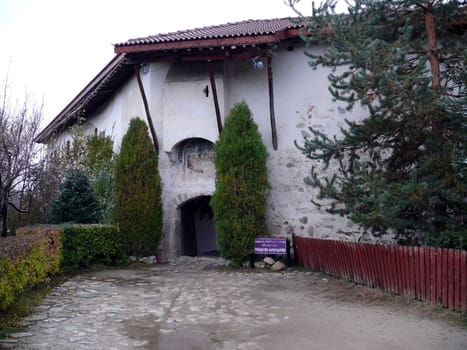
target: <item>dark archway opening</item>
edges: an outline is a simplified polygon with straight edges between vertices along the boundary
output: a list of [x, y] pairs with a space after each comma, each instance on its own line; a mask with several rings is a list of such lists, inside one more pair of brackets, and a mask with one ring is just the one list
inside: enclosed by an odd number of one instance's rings
[[219, 250], [217, 245], [215, 228], [212, 209], [209, 203], [212, 196], [200, 196], [185, 203], [181, 208], [182, 233], [181, 248], [182, 255], [193, 256], [219, 256]]

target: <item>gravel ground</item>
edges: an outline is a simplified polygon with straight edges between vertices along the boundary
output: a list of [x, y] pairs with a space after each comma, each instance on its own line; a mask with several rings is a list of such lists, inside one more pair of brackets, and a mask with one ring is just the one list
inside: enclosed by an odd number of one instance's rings
[[402, 349], [465, 350], [467, 343], [467, 328], [454, 319], [466, 316], [445, 311], [440, 308], [383, 293], [372, 289], [298, 269], [289, 269], [284, 272], [274, 273], [259, 269], [229, 270], [217, 259], [185, 259], [171, 265], [146, 265], [136, 264], [129, 268], [95, 271], [76, 276], [56, 287], [29, 318], [25, 320], [25, 330], [0, 343], [0, 347], [18, 349], [118, 349], [205, 350], [216, 349], [223, 350], [336, 349], [383, 350]]

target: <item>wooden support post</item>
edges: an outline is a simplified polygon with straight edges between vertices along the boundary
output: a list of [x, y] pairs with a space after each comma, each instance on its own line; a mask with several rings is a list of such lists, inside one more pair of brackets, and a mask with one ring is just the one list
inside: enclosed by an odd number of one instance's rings
[[144, 88], [140, 73], [140, 65], [135, 63], [134, 67], [137, 80], [140, 92], [145, 110], [146, 116], [150, 131], [153, 141], [153, 145], [157, 155], [158, 153], [159, 155], [159, 146], [157, 137], [150, 112], [149, 107]]
[[219, 133], [219, 135], [222, 131], [222, 123], [219, 105], [217, 93], [216, 82], [215, 83], [214, 69], [212, 61], [208, 61], [208, 69], [210, 80], [211, 87], [216, 115], [217, 124]]
[[272, 60], [270, 55], [268, 55], [267, 58], [268, 85], [269, 89], [269, 102], [270, 118], [272, 137], [272, 141], [274, 150], [277, 150], [278, 148], [277, 134], [275, 118], [274, 103], [273, 83], [272, 66]]

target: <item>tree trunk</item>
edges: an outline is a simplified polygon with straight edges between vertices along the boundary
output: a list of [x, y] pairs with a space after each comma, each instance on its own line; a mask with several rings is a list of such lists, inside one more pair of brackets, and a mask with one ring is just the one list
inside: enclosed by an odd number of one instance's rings
[[0, 201], [0, 236], [2, 237], [6, 237], [7, 235], [7, 216], [8, 202], [6, 196], [6, 192], [2, 190]]
[[[432, 79], [431, 88], [436, 91], [440, 89], [441, 85], [441, 81], [440, 64], [437, 49], [437, 42], [435, 22], [431, 6], [428, 2], [423, 9], [425, 24], [425, 28], [427, 36], [427, 47]], [[433, 151], [437, 160], [437, 164], [441, 164], [441, 168], [437, 169], [433, 169], [433, 171], [439, 173], [436, 175], [446, 178], [446, 170], [442, 165], [447, 163], [449, 155], [446, 153], [445, 144], [445, 116], [441, 113], [434, 112], [432, 115], [432, 134], [435, 141]], [[435, 216], [434, 225], [436, 232], [438, 233], [444, 230], [446, 225], [443, 219], [444, 217], [449, 216], [447, 212], [448, 210], [447, 204], [444, 198], [440, 196], [434, 206], [434, 212]]]
[[432, 89], [439, 89], [441, 83], [440, 74], [440, 68], [439, 59], [437, 53], [436, 34], [435, 27], [435, 23], [432, 11], [432, 9], [428, 7], [424, 7], [424, 11], [425, 27], [427, 35], [427, 47], [429, 54], [429, 60], [431, 69], [432, 77]]

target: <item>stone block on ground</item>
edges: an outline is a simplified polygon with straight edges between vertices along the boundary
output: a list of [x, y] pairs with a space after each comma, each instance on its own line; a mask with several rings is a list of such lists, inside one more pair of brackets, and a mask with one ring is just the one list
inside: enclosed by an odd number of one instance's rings
[[274, 272], [285, 270], [287, 268], [285, 264], [280, 261], [278, 261], [274, 263], [271, 267], [271, 271], [276, 271]]
[[259, 262], [255, 262], [255, 268], [265, 268], [265, 265], [267, 265], [263, 262], [257, 261]]

